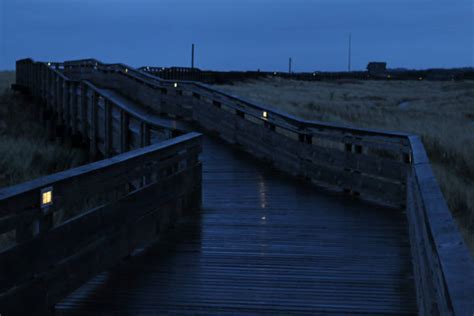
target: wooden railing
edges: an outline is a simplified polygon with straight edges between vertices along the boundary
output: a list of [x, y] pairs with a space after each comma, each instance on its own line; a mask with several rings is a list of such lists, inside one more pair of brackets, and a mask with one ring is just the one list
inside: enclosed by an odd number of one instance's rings
[[[39, 104], [46, 102], [45, 108], [54, 111], [57, 124], [67, 124], [70, 129], [83, 133], [91, 144], [90, 149], [101, 151], [110, 158], [0, 190], [0, 238], [4, 241], [0, 250], [0, 314], [11, 315], [52, 313], [52, 306], [71, 291], [99, 272], [112, 266], [138, 248], [157, 240], [163, 231], [184, 212], [199, 208], [201, 199], [201, 165], [198, 158], [201, 151], [201, 136], [196, 133], [190, 133], [167, 140], [149, 136], [156, 131], [165, 131], [171, 136], [174, 131], [159, 125], [151, 116], [142, 120], [140, 113], [132, 112], [114, 99], [101, 94], [101, 90], [88, 82], [71, 80], [60, 71], [61, 65], [57, 64], [35, 63], [30, 60], [24, 60], [17, 63], [17, 84], [28, 88]], [[121, 114], [119, 123], [112, 123], [114, 110]], [[134, 131], [132, 120], [137, 120], [139, 129]], [[142, 136], [135, 139], [125, 135], [134, 133]], [[104, 101], [100, 107], [100, 97]]]
[[264, 107], [218, 91], [203, 84], [181, 81], [182, 82], [164, 81], [121, 64], [106, 65], [94, 60], [65, 62], [64, 71], [69, 77], [89, 80], [95, 84], [118, 90], [136, 101], [157, 111], [194, 120], [204, 129], [216, 132], [224, 139], [232, 143], [241, 145], [243, 149], [270, 162], [277, 167], [294, 175], [304, 178], [333, 189], [342, 189], [356, 196], [361, 195], [365, 198], [398, 207], [404, 206], [406, 193], [406, 174], [409, 167], [410, 153], [408, 134], [392, 133], [363, 129], [357, 129], [335, 124], [301, 120], [278, 111], [270, 107]]
[[474, 315], [474, 263], [437, 183], [421, 139], [417, 136], [410, 136], [409, 139], [413, 157], [413, 162], [408, 174], [407, 205], [407, 213], [409, 224], [409, 232], [417, 293], [418, 306], [420, 315]]
[[[0, 191], [0, 233], [15, 232], [16, 239], [13, 245], [0, 251], [0, 310], [7, 315], [46, 311], [67, 294], [99, 272], [115, 264], [138, 247], [156, 240], [167, 226], [178, 218], [183, 211], [200, 207], [200, 180], [201, 168], [197, 158], [200, 151], [199, 135], [191, 133], [171, 140], [139, 149], [107, 159], [8, 188]], [[49, 206], [42, 206], [41, 193], [52, 192], [53, 204]]]
[[177, 126], [171, 128], [156, 120], [145, 112], [130, 108], [104, 93], [97, 87], [86, 80], [73, 80], [65, 75], [61, 70], [64, 65], [57, 63], [49, 63], [33, 62], [28, 60], [17, 63], [18, 75], [18, 84], [29, 87], [33, 96], [46, 105], [45, 112], [53, 113], [57, 125], [67, 127], [73, 135], [80, 134], [90, 145], [90, 151], [92, 156], [108, 157], [167, 139], [182, 133]]
[[97, 85], [117, 89], [137, 102], [158, 112], [193, 120], [206, 130], [213, 131], [223, 139], [264, 160], [282, 170], [324, 186], [385, 204], [405, 208], [408, 220], [420, 314], [467, 315], [474, 313], [474, 263], [460, 234], [433, 175], [421, 141], [416, 136], [403, 133], [354, 128], [336, 124], [302, 120], [264, 105], [259, 105], [222, 92], [206, 85], [194, 82], [164, 80], [121, 64], [104, 64], [96, 60], [90, 59], [63, 63], [58, 66], [68, 76], [78, 79], [86, 79]]

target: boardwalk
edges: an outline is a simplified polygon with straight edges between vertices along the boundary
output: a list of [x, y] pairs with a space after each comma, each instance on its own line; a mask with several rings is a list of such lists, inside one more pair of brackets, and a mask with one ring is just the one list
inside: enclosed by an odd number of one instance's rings
[[161, 313], [182, 314], [290, 314], [300, 313], [315, 314], [367, 313], [382, 314], [416, 314], [416, 299], [413, 286], [410, 250], [408, 239], [406, 217], [404, 212], [352, 201], [345, 197], [330, 195], [282, 175], [247, 156], [230, 148], [217, 140], [205, 138], [202, 160], [204, 165], [203, 180], [203, 206], [201, 214], [176, 227], [169, 239], [147, 251], [137, 255], [110, 271], [99, 274], [56, 306], [57, 314], [101, 314], [105, 313], [136, 314]]
[[[108, 158], [79, 168], [18, 185], [0, 192], [0, 233], [15, 233], [15, 241], [0, 254], [0, 313], [11, 314], [80, 315], [221, 314], [322, 314], [366, 314], [473, 315], [474, 264], [438, 185], [420, 136], [410, 134], [363, 129], [298, 119], [269, 107], [249, 102], [198, 83], [165, 81], [122, 64], [105, 64], [93, 59], [61, 63], [39, 62], [26, 59], [18, 61], [16, 90], [31, 93], [39, 102], [41, 116], [53, 134], [65, 130], [90, 149], [92, 159]], [[81, 209], [78, 215], [56, 224], [53, 216], [72, 207]], [[311, 182], [339, 193], [317, 190]], [[189, 125], [208, 136], [189, 131]]]

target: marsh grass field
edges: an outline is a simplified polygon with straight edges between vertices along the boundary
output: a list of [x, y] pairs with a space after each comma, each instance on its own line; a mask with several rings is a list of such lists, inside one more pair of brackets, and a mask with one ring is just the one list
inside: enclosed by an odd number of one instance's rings
[[48, 140], [47, 131], [32, 110], [33, 105], [24, 97], [14, 94], [10, 89], [10, 85], [15, 81], [15, 72], [0, 72], [0, 188], [24, 182], [42, 176], [71, 168], [86, 163], [88, 157], [82, 149], [73, 148], [66, 143]]
[[311, 82], [299, 81], [275, 78], [240, 82], [233, 85], [219, 85], [214, 87], [220, 90], [258, 103], [262, 103], [305, 119], [340, 123], [351, 126], [414, 133], [421, 136], [439, 184], [448, 203], [463, 232], [465, 238], [474, 254], [474, 81], [404, 81], [346, 80]]

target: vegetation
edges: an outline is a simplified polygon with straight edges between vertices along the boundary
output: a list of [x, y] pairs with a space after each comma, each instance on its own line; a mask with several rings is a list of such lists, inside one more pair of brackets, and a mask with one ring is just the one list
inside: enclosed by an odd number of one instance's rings
[[29, 101], [22, 97], [14, 94], [9, 88], [15, 79], [15, 72], [0, 72], [0, 187], [8, 186], [74, 167], [87, 162], [87, 155], [83, 150], [74, 148], [67, 144], [61, 144], [57, 142], [48, 141], [47, 132], [32, 110], [33, 106]]
[[291, 114], [307, 119], [342, 123], [355, 126], [408, 132], [420, 135], [426, 148], [438, 181], [452, 211], [459, 223], [465, 238], [474, 254], [474, 82], [394, 81], [369, 81], [347, 80], [312, 82], [295, 81], [276, 78], [269, 78], [261, 80], [242, 82], [232, 85], [218, 86], [221, 90], [283, 110]]

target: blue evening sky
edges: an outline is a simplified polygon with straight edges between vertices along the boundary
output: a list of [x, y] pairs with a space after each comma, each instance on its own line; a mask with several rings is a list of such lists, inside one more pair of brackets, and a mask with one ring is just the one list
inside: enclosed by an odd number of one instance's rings
[[352, 33], [352, 69], [364, 69], [369, 61], [386, 61], [391, 68], [399, 67], [416, 68], [473, 66], [473, 43], [474, 23], [473, 0], [219, 0], [0, 0], [0, 69], [13, 69], [15, 60], [26, 57], [47, 61], [61, 61], [71, 59], [94, 57], [105, 62], [121, 62], [136, 66], [148, 65], [167, 66], [190, 66], [190, 43], [196, 43], [196, 66], [203, 69], [232, 70], [287, 70], [288, 56], [293, 58], [294, 71], [330, 70], [347, 70], [348, 34]]

